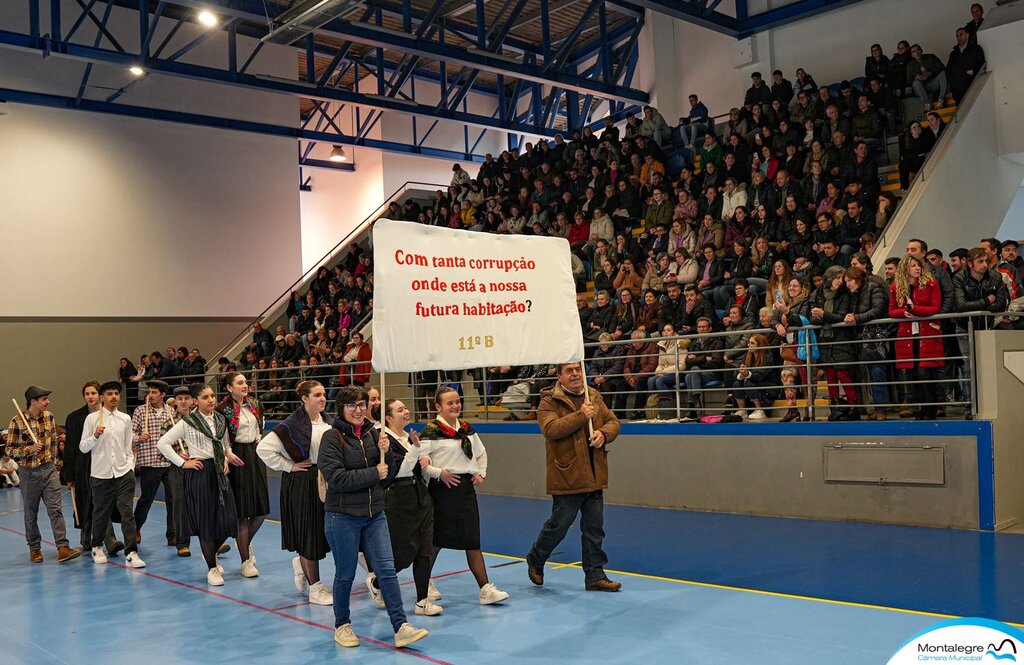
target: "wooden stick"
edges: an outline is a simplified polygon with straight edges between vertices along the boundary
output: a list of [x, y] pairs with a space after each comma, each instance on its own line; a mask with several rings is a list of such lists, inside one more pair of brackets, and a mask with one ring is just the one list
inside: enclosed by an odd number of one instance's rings
[[144, 426], [144, 432], [142, 433], [148, 434], [149, 424], [149, 415], [151, 408], [147, 398], [145, 405]]
[[76, 523], [81, 524], [79, 517], [77, 506], [74, 489], [70, 490], [71, 499], [73, 510], [74, 519]]
[[[581, 360], [580, 365], [584, 389], [585, 404], [592, 404], [589, 395], [585, 365], [585, 360]], [[593, 422], [592, 418], [588, 420], [588, 428], [589, 436], [592, 437], [594, 433]]]
[[104, 407], [101, 398], [100, 405], [98, 419], [97, 427], [103, 427], [103, 411]]
[[386, 378], [384, 373], [380, 373], [380, 390], [381, 404], [380, 415], [381, 419], [380, 424], [382, 431], [384, 427], [385, 417], [386, 391]]
[[12, 402], [16, 408], [17, 412], [20, 417], [34, 444], [38, 444], [39, 442], [34, 432], [31, 428], [20, 406], [16, 400], [12, 398]]

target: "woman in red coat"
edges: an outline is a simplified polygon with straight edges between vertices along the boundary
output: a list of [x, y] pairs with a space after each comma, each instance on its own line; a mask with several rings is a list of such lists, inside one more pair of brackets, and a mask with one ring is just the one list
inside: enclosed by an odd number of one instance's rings
[[915, 383], [910, 386], [914, 402], [922, 405], [915, 419], [922, 420], [934, 419], [937, 408], [940, 369], [944, 364], [944, 345], [939, 321], [923, 321], [919, 318], [938, 314], [941, 306], [941, 295], [939, 285], [928, 267], [918, 258], [908, 255], [900, 261], [890, 292], [889, 317], [905, 320], [899, 324], [895, 351], [897, 369], [912, 370], [910, 374]]
[[362, 387], [369, 383], [371, 368], [371, 358], [372, 354], [369, 345], [363, 342], [363, 335], [357, 332], [351, 335], [351, 339], [342, 358], [345, 363], [355, 363], [342, 367], [339, 384], [344, 385], [350, 383]]

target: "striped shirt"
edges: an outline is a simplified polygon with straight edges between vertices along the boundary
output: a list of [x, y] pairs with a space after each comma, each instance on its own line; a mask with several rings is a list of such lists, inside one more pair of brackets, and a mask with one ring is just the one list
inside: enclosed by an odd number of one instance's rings
[[37, 454], [30, 452], [29, 447], [34, 445], [30, 431], [26, 429], [20, 416], [12, 417], [4, 438], [6, 453], [21, 466], [27, 468], [37, 468], [55, 461], [57, 443], [56, 434], [56, 425], [53, 415], [47, 411], [43, 411], [39, 417], [33, 417], [29, 412], [23, 411], [24, 415], [32, 432], [42, 445], [42, 451]]
[[[157, 448], [157, 443], [162, 435], [170, 429], [173, 423], [172, 418], [172, 410], [168, 407], [158, 408], [152, 407], [148, 402], [135, 409], [132, 418], [132, 444], [135, 450], [135, 460], [137, 468], [143, 467], [168, 468], [170, 463]], [[143, 441], [139, 438], [144, 432], [148, 434], [148, 441]]]

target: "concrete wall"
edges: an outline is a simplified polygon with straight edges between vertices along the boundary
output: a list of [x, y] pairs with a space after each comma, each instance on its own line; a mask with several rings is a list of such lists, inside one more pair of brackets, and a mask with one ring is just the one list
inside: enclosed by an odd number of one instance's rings
[[1019, 480], [1024, 476], [1024, 449], [1021, 445], [1021, 434], [1024, 430], [1024, 413], [1020, 407], [1020, 396], [1024, 387], [1024, 371], [1015, 373], [1007, 367], [1014, 367], [1014, 359], [1009, 356], [1024, 354], [1024, 333], [1013, 331], [983, 331], [976, 334], [979, 417], [993, 420], [994, 454], [995, 523], [997, 530], [1019, 525], [1024, 518], [1024, 488]]
[[[909, 423], [862, 423], [848, 427], [810, 424], [791, 426], [774, 423], [767, 425], [626, 425], [609, 452], [611, 482], [605, 499], [612, 503], [693, 510], [978, 529], [979, 513], [976, 438], [969, 433], [976, 423], [955, 429]], [[490, 493], [532, 497], [545, 496], [545, 449], [535, 424], [499, 425], [478, 424], [488, 450], [489, 477], [482, 490]], [[930, 454], [922, 446], [941, 448], [943, 484], [826, 481], [824, 459], [826, 447], [841, 443], [873, 456], [881, 448], [916, 455]], [[891, 464], [890, 479], [901, 473]]]

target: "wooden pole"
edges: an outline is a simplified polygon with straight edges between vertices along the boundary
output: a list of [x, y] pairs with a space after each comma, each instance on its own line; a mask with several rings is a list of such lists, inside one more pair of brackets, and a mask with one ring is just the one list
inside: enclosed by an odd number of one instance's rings
[[77, 502], [73, 488], [70, 492], [74, 519], [76, 524], [81, 524], [79, 517], [77, 506]]
[[[585, 403], [590, 405], [591, 401], [589, 395], [585, 365], [585, 360], [581, 360], [580, 365], [584, 390]], [[593, 419], [588, 419], [588, 428], [589, 436], [592, 437], [594, 433], [593, 423]]]
[[12, 402], [16, 409], [18, 414], [22, 421], [24, 426], [29, 433], [30, 437], [35, 445], [39, 443], [39, 442], [34, 432], [31, 428], [20, 406], [15, 399], [12, 398]]

